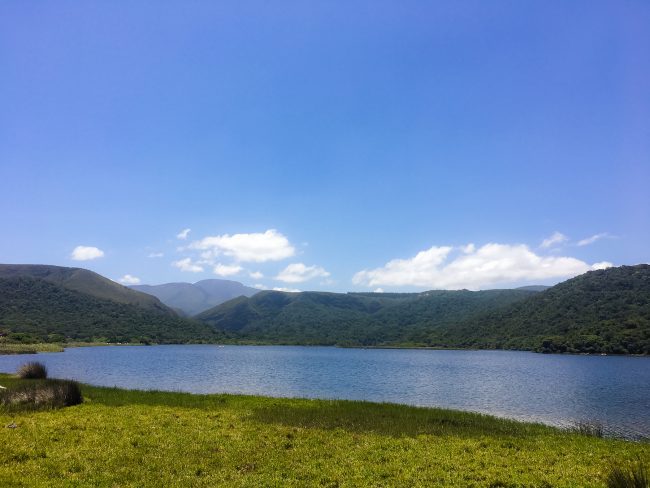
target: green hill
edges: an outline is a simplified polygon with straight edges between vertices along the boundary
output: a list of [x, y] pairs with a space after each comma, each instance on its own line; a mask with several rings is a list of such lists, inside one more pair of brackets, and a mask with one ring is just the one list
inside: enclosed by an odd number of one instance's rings
[[0, 278], [30, 277], [59, 285], [67, 289], [83, 293], [98, 298], [125, 304], [136, 305], [154, 311], [163, 312], [173, 316], [177, 314], [155, 297], [123, 286], [96, 273], [82, 268], [76, 268], [47, 265], [7, 264], [0, 264]]
[[402, 344], [421, 345], [431, 330], [448, 327], [466, 318], [527, 298], [535, 292], [516, 290], [492, 290], [476, 292], [462, 291], [433, 291], [421, 293], [396, 294], [388, 293], [335, 293], [313, 292], [291, 293], [272, 291], [261, 292], [249, 298], [241, 297], [230, 301], [199, 314], [196, 318], [221, 330], [228, 331], [243, 339], [264, 342], [294, 344], [356, 345], [371, 346]]
[[650, 354], [650, 265], [644, 264], [635, 266], [625, 266], [590, 272], [564, 282], [509, 307], [488, 313], [474, 320], [467, 320], [457, 326], [431, 335], [428, 339], [433, 343], [467, 347], [530, 349], [545, 352], [572, 352]]
[[266, 291], [249, 298], [239, 297], [200, 314], [195, 318], [244, 340], [275, 343], [374, 346], [416, 346], [454, 348], [497, 348], [534, 350], [544, 352], [570, 352], [650, 354], [650, 265], [637, 265], [590, 272], [549, 288], [539, 287], [513, 290], [461, 291], [431, 291], [417, 294], [353, 293], [342, 294], [313, 292], [289, 293]]
[[160, 343], [177, 343], [219, 340], [223, 335], [210, 327], [198, 322], [177, 317], [166, 308], [148, 307], [130, 303], [122, 303], [97, 297], [71, 289], [50, 280], [28, 276], [0, 277], [0, 331], [11, 341], [31, 342], [36, 341], [51, 342], [76, 341], [135, 342], [149, 341]]
[[61, 340], [127, 342], [143, 340], [162, 343], [175, 343], [229, 340], [249, 342], [365, 346], [415, 346], [453, 348], [494, 348], [534, 350], [544, 352], [569, 352], [650, 354], [650, 265], [625, 266], [590, 272], [541, 291], [533, 289], [470, 291], [430, 291], [422, 293], [335, 293], [313, 292], [292, 293], [265, 291], [250, 297], [239, 297], [203, 312], [194, 319], [183, 319], [153, 297], [126, 288], [87, 270], [50, 266], [0, 265], [0, 331], [13, 340], [57, 341]]

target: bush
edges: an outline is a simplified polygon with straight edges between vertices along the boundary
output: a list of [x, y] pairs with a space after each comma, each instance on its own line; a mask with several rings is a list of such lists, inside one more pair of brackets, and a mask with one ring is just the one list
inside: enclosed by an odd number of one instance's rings
[[24, 333], [9, 333], [8, 338], [9, 342], [17, 343], [30, 344], [37, 343], [38, 339], [30, 334]]
[[37, 362], [30, 362], [23, 365], [19, 368], [17, 372], [18, 376], [24, 379], [43, 379], [47, 378], [47, 370], [46, 366], [41, 363]]
[[74, 381], [67, 380], [59, 383], [58, 396], [61, 401], [63, 406], [71, 406], [80, 404], [83, 402], [83, 398], [80, 387], [78, 383]]
[[640, 459], [627, 469], [620, 466], [615, 466], [611, 468], [607, 478], [607, 484], [608, 488], [649, 488], [649, 481], [646, 469], [642, 461]]
[[0, 405], [12, 410], [29, 410], [47, 408], [56, 408], [76, 405], [83, 402], [80, 386], [77, 382], [68, 380], [48, 380], [43, 382], [42, 381], [22, 384], [13, 389], [0, 391]]

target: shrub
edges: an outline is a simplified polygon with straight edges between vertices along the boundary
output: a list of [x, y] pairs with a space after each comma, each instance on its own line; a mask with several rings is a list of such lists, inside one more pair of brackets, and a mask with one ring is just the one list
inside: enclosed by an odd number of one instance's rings
[[41, 363], [37, 362], [30, 362], [23, 365], [19, 368], [17, 372], [18, 376], [24, 379], [43, 379], [47, 378], [47, 370], [46, 366]]
[[26, 383], [9, 390], [2, 390], [0, 393], [0, 405], [13, 410], [28, 410], [46, 408], [56, 408], [76, 405], [83, 402], [80, 386], [77, 382], [68, 380], [48, 380], [43, 382]]
[[83, 402], [83, 398], [80, 387], [78, 383], [74, 381], [67, 380], [60, 382], [59, 387], [59, 397], [61, 401], [63, 406], [71, 406], [80, 404]]
[[644, 463], [639, 459], [637, 462], [626, 468], [619, 466], [612, 467], [607, 478], [607, 484], [608, 488], [649, 488], [649, 481], [646, 469]]

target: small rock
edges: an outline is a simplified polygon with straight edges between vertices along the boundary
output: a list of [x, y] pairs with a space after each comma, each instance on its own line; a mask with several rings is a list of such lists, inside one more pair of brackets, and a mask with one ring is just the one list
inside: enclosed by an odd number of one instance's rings
[[17, 428], [17, 424], [14, 422], [11, 423], [7, 425], [6, 424], [6, 428], [14, 429]]

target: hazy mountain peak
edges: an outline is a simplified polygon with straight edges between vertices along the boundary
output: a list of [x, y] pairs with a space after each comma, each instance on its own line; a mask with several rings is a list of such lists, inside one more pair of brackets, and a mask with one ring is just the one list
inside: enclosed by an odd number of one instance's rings
[[183, 282], [154, 285], [135, 285], [130, 288], [155, 296], [166, 305], [180, 311], [188, 316], [192, 316], [232, 299], [241, 296], [249, 297], [255, 295], [259, 290], [244, 285], [237, 281], [217, 279], [205, 279], [192, 284]]

